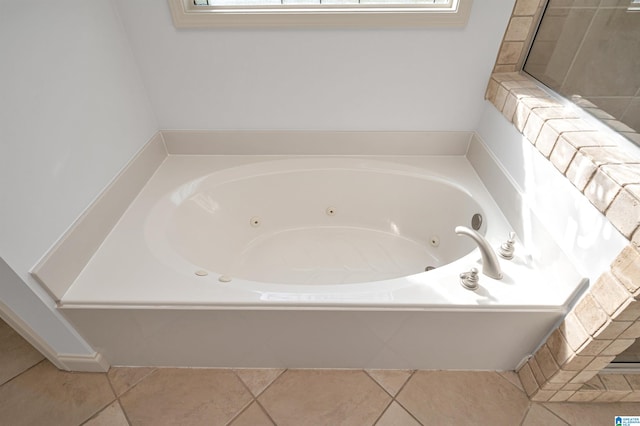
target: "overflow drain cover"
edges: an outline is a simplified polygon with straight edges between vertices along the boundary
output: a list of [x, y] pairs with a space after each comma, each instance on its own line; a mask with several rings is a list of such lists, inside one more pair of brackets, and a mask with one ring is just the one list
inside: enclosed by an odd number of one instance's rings
[[475, 230], [479, 230], [482, 225], [483, 221], [483, 218], [481, 214], [477, 213], [473, 215], [471, 221], [472, 228]]

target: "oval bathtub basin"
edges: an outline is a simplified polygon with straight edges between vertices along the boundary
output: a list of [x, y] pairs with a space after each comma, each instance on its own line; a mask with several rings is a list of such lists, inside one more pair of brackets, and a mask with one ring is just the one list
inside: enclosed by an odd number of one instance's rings
[[146, 234], [149, 245], [163, 261], [173, 264], [172, 253], [193, 265], [187, 272], [197, 269], [214, 272], [224, 276], [260, 282], [287, 284], [344, 284], [377, 281], [417, 274], [447, 264], [468, 254], [475, 246], [469, 239], [457, 237], [452, 230], [459, 224], [470, 226], [472, 215], [484, 212], [469, 192], [442, 178], [411, 168], [391, 168], [378, 162], [338, 161], [308, 160], [270, 162], [214, 173], [183, 185], [164, 197], [151, 211]]

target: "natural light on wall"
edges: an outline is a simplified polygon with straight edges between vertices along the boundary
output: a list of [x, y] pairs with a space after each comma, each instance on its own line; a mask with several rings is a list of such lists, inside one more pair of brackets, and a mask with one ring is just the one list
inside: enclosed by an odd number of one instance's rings
[[248, 27], [393, 27], [416, 27], [437, 26], [458, 27], [466, 25], [470, 11], [472, 0], [169, 0], [174, 23], [177, 28], [185, 28]]

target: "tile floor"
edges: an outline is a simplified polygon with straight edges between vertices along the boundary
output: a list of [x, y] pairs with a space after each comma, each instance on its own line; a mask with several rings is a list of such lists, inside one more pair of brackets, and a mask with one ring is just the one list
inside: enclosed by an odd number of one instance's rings
[[0, 320], [0, 425], [64, 425], [113, 426], [136, 425], [227, 425], [240, 426], [281, 425], [359, 425], [398, 426], [455, 424], [460, 425], [582, 425], [613, 425], [615, 415], [640, 415], [640, 403], [533, 403], [526, 398], [515, 373], [387, 370], [325, 370], [122, 368], [113, 368], [107, 373], [72, 373], [59, 371]]

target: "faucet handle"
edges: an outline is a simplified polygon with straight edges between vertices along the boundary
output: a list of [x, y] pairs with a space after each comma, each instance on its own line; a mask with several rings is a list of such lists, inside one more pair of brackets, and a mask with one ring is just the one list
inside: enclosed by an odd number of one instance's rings
[[498, 250], [498, 254], [503, 258], [509, 260], [513, 259], [514, 255], [515, 247], [514, 248], [516, 234], [513, 231], [509, 233], [509, 239], [501, 245], [501, 246]]
[[469, 290], [476, 290], [478, 287], [479, 278], [478, 273], [478, 269], [474, 267], [468, 272], [464, 272], [459, 275], [460, 281], [463, 287]]

